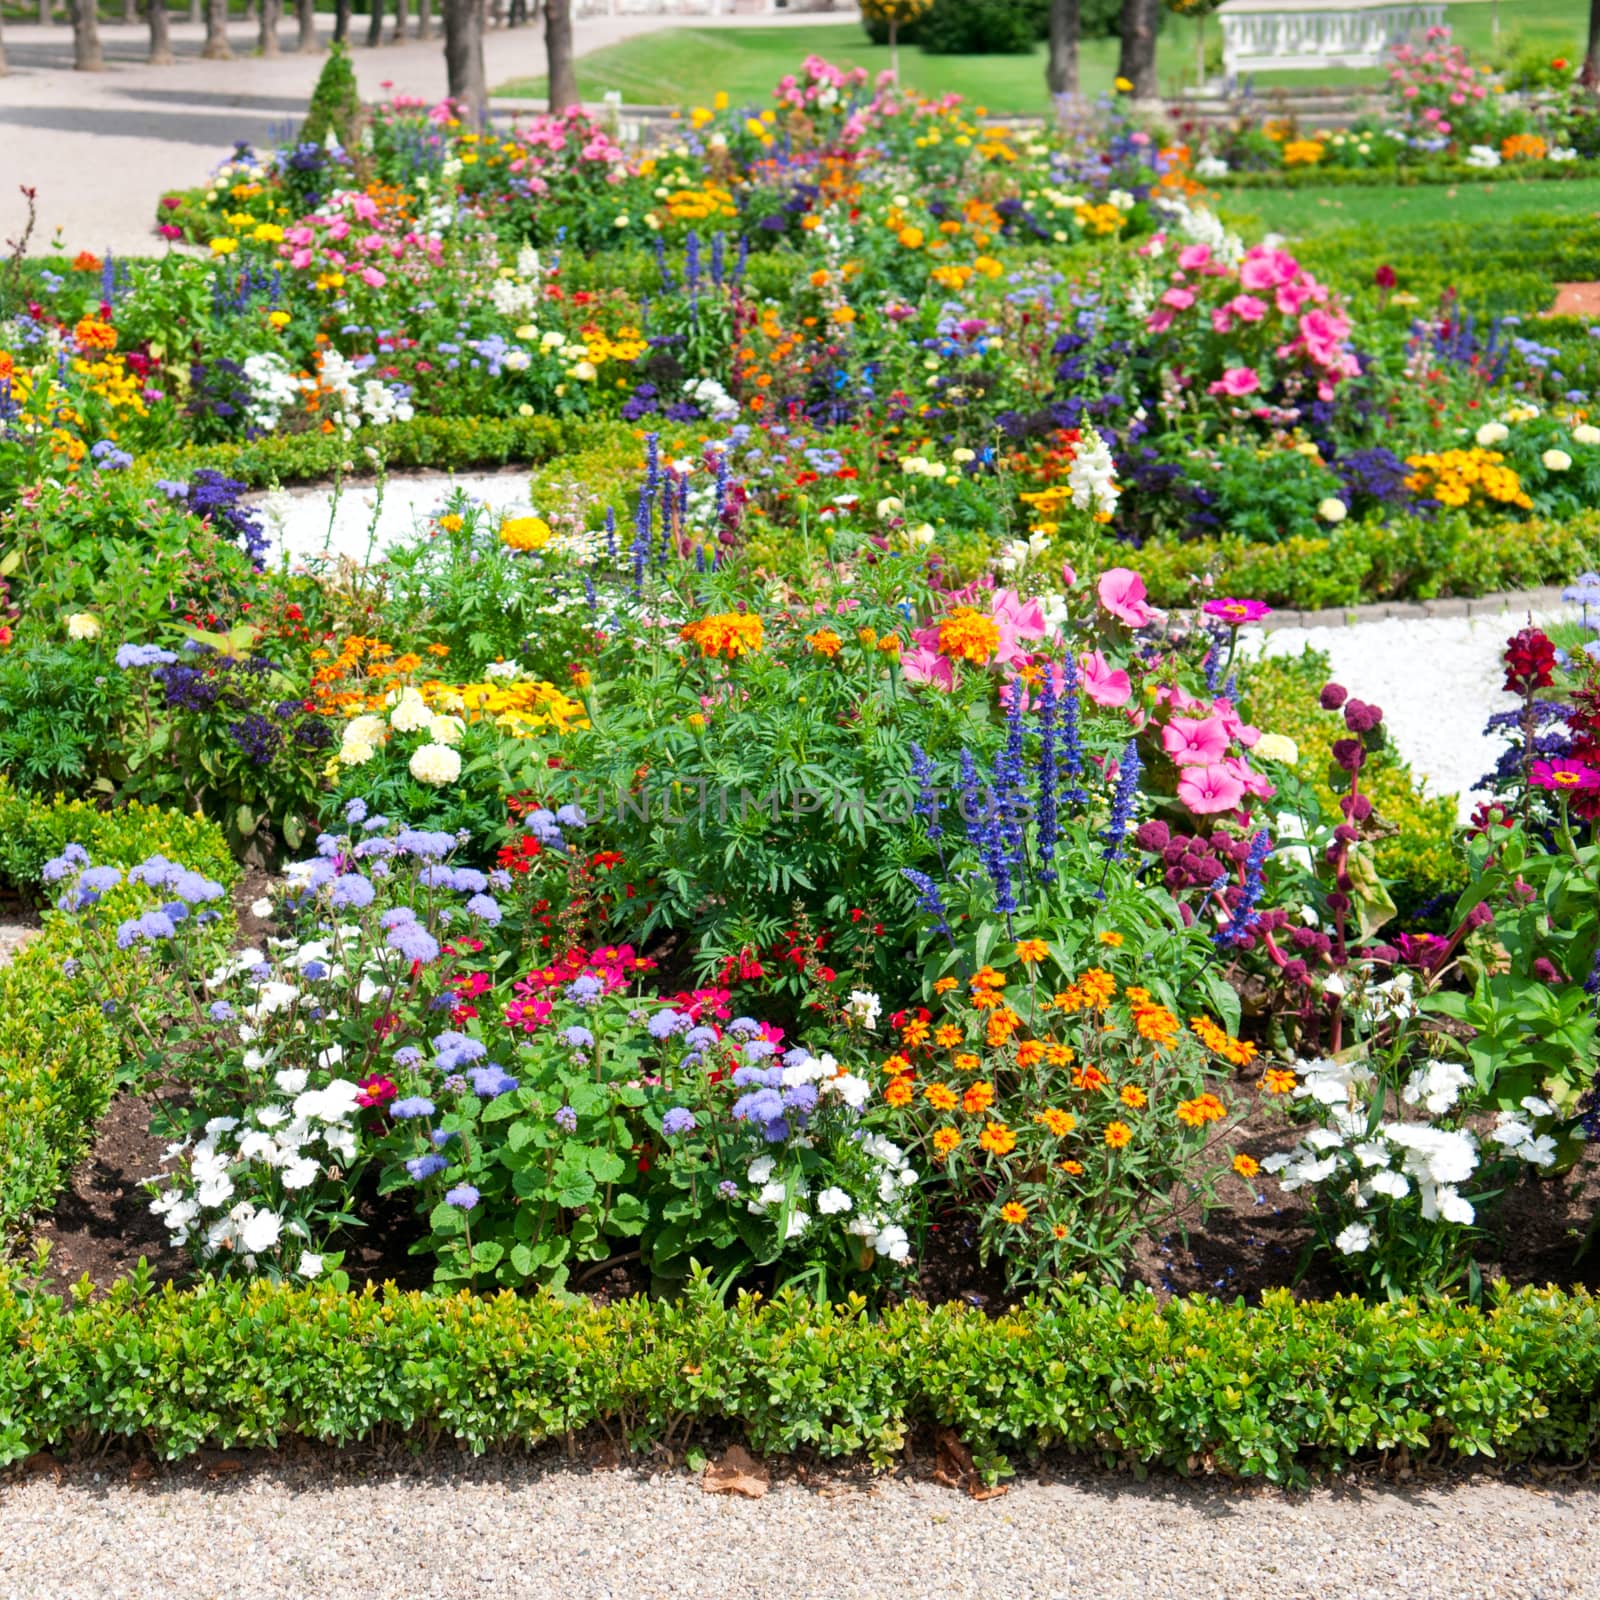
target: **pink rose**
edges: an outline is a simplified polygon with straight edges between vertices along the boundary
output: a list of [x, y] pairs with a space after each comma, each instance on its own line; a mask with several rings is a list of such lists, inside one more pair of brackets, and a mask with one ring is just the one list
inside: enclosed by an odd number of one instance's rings
[[1164, 292], [1160, 298], [1162, 304], [1169, 306], [1176, 310], [1184, 310], [1190, 308], [1195, 302], [1195, 297], [1192, 291], [1185, 288], [1175, 287]]
[[1262, 321], [1267, 315], [1269, 308], [1266, 302], [1251, 295], [1241, 294], [1233, 298], [1225, 308], [1242, 321], [1251, 324]]
[[1187, 271], [1204, 269], [1211, 260], [1210, 247], [1201, 243], [1183, 248], [1178, 255], [1179, 266]]

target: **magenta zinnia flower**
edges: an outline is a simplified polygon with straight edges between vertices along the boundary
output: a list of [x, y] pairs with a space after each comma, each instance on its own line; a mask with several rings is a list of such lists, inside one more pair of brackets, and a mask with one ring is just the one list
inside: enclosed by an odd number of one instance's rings
[[1568, 760], [1555, 761], [1535, 760], [1530, 771], [1530, 781], [1533, 786], [1559, 793], [1568, 793], [1600, 789], [1600, 771], [1579, 762]]
[[1271, 608], [1261, 601], [1247, 599], [1226, 598], [1206, 601], [1202, 608], [1206, 614], [1221, 619], [1233, 628], [1258, 621], [1270, 614]]

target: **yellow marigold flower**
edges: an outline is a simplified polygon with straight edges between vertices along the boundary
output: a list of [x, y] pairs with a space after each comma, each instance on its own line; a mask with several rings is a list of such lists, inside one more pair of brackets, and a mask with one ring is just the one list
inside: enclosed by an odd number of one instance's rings
[[1025, 964], [1036, 964], [1045, 960], [1049, 954], [1048, 944], [1042, 939], [1027, 938], [1016, 942], [1015, 951], [1017, 959]]
[[1002, 1206], [999, 1213], [1001, 1220], [1010, 1225], [1020, 1225], [1026, 1222], [1028, 1215], [1028, 1211], [1025, 1205], [1016, 1201], [1009, 1201]]
[[230, 255], [238, 250], [238, 239], [223, 236], [214, 238], [210, 241], [209, 248], [214, 255], [223, 256]]
[[550, 526], [542, 519], [531, 516], [510, 518], [503, 522], [499, 531], [500, 542], [514, 551], [535, 552], [544, 549], [552, 537]]
[[969, 1052], [961, 1052], [954, 1055], [952, 1064], [957, 1071], [969, 1072], [978, 1070], [981, 1063], [979, 1055]]
[[1132, 1129], [1125, 1123], [1118, 1120], [1108, 1124], [1103, 1134], [1104, 1142], [1110, 1149], [1123, 1149], [1131, 1142], [1133, 1135]]
[[1263, 1076], [1262, 1087], [1265, 1092], [1272, 1095], [1284, 1095], [1292, 1092], [1296, 1085], [1297, 1080], [1294, 1072], [1284, 1068], [1268, 1068]]
[[985, 665], [999, 647], [1000, 637], [998, 626], [988, 617], [966, 606], [957, 608], [941, 619], [938, 628], [938, 652], [949, 658], [967, 661], [975, 665]]
[[1134, 1110], [1144, 1109], [1149, 1101], [1145, 1089], [1135, 1085], [1127, 1085], [1120, 1092], [1119, 1098], [1122, 1104]]
[[954, 1111], [959, 1102], [959, 1096], [953, 1087], [943, 1084], [929, 1084], [924, 1091], [924, 1099], [936, 1112], [947, 1113]]
[[763, 620], [757, 614], [729, 612], [711, 615], [685, 625], [679, 631], [679, 636], [697, 647], [705, 659], [723, 656], [731, 660], [762, 650], [764, 642]]
[[1076, 1117], [1067, 1111], [1054, 1108], [1048, 1108], [1033, 1115], [1033, 1122], [1043, 1126], [1055, 1137], [1066, 1137], [1076, 1128]]
[[1232, 1165], [1234, 1171], [1242, 1178], [1248, 1180], [1255, 1178], [1259, 1174], [1260, 1168], [1259, 1162], [1248, 1154], [1240, 1153], [1233, 1158]]
[[985, 1127], [979, 1139], [979, 1144], [985, 1151], [998, 1156], [1008, 1155], [1015, 1148], [1016, 1138], [1014, 1131], [1004, 1124], [990, 1121]]
[[688, 726], [695, 731], [703, 730], [707, 724], [707, 719], [703, 713], [697, 711], [690, 714], [686, 720]]
[[1177, 1117], [1188, 1127], [1199, 1128], [1225, 1117], [1226, 1108], [1217, 1096], [1208, 1092], [1190, 1100], [1181, 1102], [1177, 1108]]
[[856, 312], [848, 306], [838, 306], [832, 313], [832, 322], [841, 325], [850, 325], [858, 318]]
[[935, 1130], [932, 1140], [933, 1149], [938, 1158], [945, 1159], [958, 1147], [961, 1141], [961, 1134], [955, 1128], [945, 1127]]

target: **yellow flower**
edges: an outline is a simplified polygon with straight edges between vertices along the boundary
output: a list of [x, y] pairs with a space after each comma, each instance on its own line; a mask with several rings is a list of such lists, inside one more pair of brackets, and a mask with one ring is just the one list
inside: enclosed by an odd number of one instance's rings
[[1282, 1068], [1270, 1068], [1263, 1074], [1262, 1087], [1265, 1092], [1276, 1096], [1291, 1093], [1295, 1087], [1297, 1081], [1294, 1071]]
[[991, 1122], [985, 1126], [978, 1143], [986, 1151], [999, 1157], [1011, 1153], [1016, 1143], [1016, 1136], [1013, 1130], [1001, 1123]]
[[499, 533], [499, 541], [514, 551], [533, 552], [541, 550], [548, 544], [553, 532], [543, 519], [531, 515], [506, 519], [502, 524]]
[[213, 255], [224, 256], [234, 253], [238, 247], [238, 240], [230, 237], [219, 237], [211, 239], [209, 247]]
[[1120, 948], [1125, 942], [1124, 936], [1119, 932], [1107, 930], [1102, 932], [1097, 935], [1098, 942], [1110, 948]]
[[1148, 1102], [1147, 1094], [1141, 1087], [1134, 1085], [1127, 1085], [1120, 1092], [1119, 1098], [1122, 1104], [1132, 1109], [1137, 1110], [1145, 1108]]
[[1248, 1154], [1240, 1153], [1233, 1158], [1232, 1166], [1234, 1171], [1242, 1178], [1249, 1180], [1255, 1178], [1260, 1170], [1259, 1162]]
[[730, 612], [711, 615], [685, 625], [679, 631], [680, 637], [695, 645], [706, 659], [724, 655], [729, 661], [761, 650], [765, 641], [762, 619], [756, 614]]
[[1113, 1149], [1122, 1149], [1130, 1143], [1133, 1136], [1131, 1128], [1121, 1121], [1113, 1121], [1105, 1128], [1104, 1141], [1107, 1146]]
[[267, 319], [270, 325], [280, 329], [288, 325], [291, 320], [290, 313], [282, 310], [275, 310], [268, 313]]
[[1193, 1099], [1181, 1102], [1177, 1108], [1177, 1116], [1187, 1127], [1200, 1128], [1210, 1122], [1221, 1120], [1226, 1114], [1226, 1108], [1216, 1095], [1205, 1093]]
[[946, 1159], [961, 1143], [961, 1135], [957, 1129], [946, 1127], [934, 1131], [932, 1143], [937, 1158]]
[[1119, 76], [1114, 79], [1114, 88], [1116, 92], [1125, 94], [1133, 92], [1134, 84], [1124, 76]]
[[1017, 941], [1015, 948], [1017, 959], [1025, 964], [1036, 964], [1045, 960], [1049, 954], [1049, 948], [1044, 940], [1028, 938]]
[[1020, 1225], [1026, 1222], [1028, 1215], [1027, 1207], [1017, 1201], [1010, 1201], [1002, 1206], [999, 1213], [1001, 1220], [1010, 1225]]

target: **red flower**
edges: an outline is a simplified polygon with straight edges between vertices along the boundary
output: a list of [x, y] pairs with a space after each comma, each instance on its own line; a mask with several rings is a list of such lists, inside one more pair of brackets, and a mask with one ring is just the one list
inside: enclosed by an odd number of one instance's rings
[[1541, 629], [1529, 627], [1520, 630], [1508, 641], [1504, 657], [1507, 669], [1504, 687], [1510, 693], [1527, 694], [1552, 684], [1555, 661], [1555, 647]]
[[391, 1079], [380, 1075], [373, 1075], [358, 1081], [358, 1086], [362, 1092], [357, 1096], [357, 1104], [365, 1108], [375, 1108], [380, 1110], [398, 1096], [398, 1088]]

